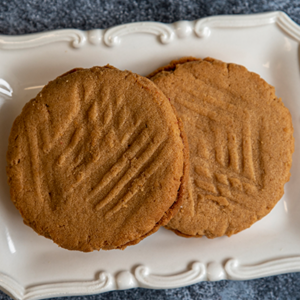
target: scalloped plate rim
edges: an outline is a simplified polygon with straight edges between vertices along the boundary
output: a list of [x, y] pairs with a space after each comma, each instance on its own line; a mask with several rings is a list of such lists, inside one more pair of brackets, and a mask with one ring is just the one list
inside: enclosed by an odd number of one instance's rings
[[[161, 278], [169, 278], [171, 282], [169, 286], [162, 287], [151, 284], [151, 272], [144, 266], [140, 266], [135, 273], [130, 272], [126, 275], [130, 280], [124, 284], [118, 282], [118, 274], [115, 279], [111, 274], [103, 272], [99, 275], [99, 279], [91, 281], [74, 281], [59, 283], [51, 283], [40, 285], [32, 285], [28, 288], [24, 287], [11, 277], [5, 274], [0, 272], [0, 289], [12, 295], [14, 299], [27, 300], [41, 299], [47, 297], [52, 297], [93, 294], [119, 289], [138, 287], [151, 288], [171, 288], [189, 285], [204, 280], [220, 280], [225, 278], [235, 280], [248, 280], [261, 277], [254, 272], [260, 269], [263, 276], [270, 276], [290, 272], [296, 272], [300, 271], [300, 254], [293, 257], [283, 257], [264, 262], [259, 264], [245, 265], [239, 265], [238, 259], [234, 258], [229, 259], [224, 265], [210, 264], [207, 268], [199, 261], [194, 262], [191, 268], [186, 271], [176, 275], [161, 276]], [[154, 24], [163, 27], [168, 28], [170, 32], [174, 34], [170, 41], [175, 38], [176, 26], [182, 24], [189, 25], [200, 38], [205, 36], [196, 28], [202, 24], [206, 24], [205, 29], [211, 21], [211, 28], [218, 27], [225, 27], [227, 21], [230, 28], [245, 27], [236, 20], [246, 20], [249, 22], [244, 26], [262, 26], [267, 24], [276, 23], [286, 34], [290, 36], [298, 42], [300, 42], [300, 26], [293, 21], [288, 15], [279, 11], [246, 15], [227, 15], [211, 16], [191, 21], [182, 20], [171, 24], [167, 24], [155, 22], [141, 22], [124, 24], [106, 29], [94, 29], [85, 31], [76, 29], [62, 29], [16, 36], [0, 35], [0, 51], [5, 50], [5, 44], [13, 45], [13, 47], [7, 49], [21, 49], [42, 46], [49, 43], [60, 41], [71, 42], [74, 47], [80, 47], [86, 44], [87, 41], [95, 45], [101, 43], [105, 38], [105, 34], [114, 30], [119, 31], [127, 27], [145, 28]], [[191, 281], [187, 281], [183, 285], [178, 282], [172, 283], [171, 278], [180, 278], [191, 275], [195, 275]], [[219, 278], [213, 275], [213, 271], [218, 268], [226, 272]], [[49, 33], [57, 34], [53, 39], [45, 42]], [[242, 275], [236, 275], [235, 271], [239, 269]], [[161, 275], [153, 275], [153, 278], [159, 278]], [[219, 24], [212, 26], [213, 22], [218, 23], [219, 20]], [[256, 21], [266, 20], [266, 23]], [[164, 44], [164, 37], [160, 40]], [[125, 29], [125, 35], [133, 32], [127, 32], [127, 34]], [[24, 45], [33, 43], [28, 47]], [[150, 284], [147, 284], [147, 280], [150, 280]], [[270, 266], [274, 268], [271, 271]], [[77, 284], [81, 284], [80, 288]], [[186, 35], [191, 34], [187, 32]]]
[[[244, 15], [222, 15], [210, 16], [192, 21], [182, 20], [172, 23], [166, 23], [147, 21], [123, 24], [104, 29], [93, 29], [89, 30], [71, 29], [73, 28], [53, 30], [37, 33], [33, 33], [21, 35], [0, 35], [0, 50], [26, 49], [27, 48], [42, 46], [53, 42], [64, 41], [69, 41], [75, 49], [84, 46], [88, 42], [95, 45], [99, 45], [103, 39], [105, 46], [114, 46], [120, 43], [117, 35], [114, 40], [109, 34], [112, 32], [123, 32], [122, 35], [127, 35], [136, 32], [142, 32], [146, 28], [151, 29], [151, 26], [161, 27], [161, 32], [156, 33], [160, 38], [162, 43], [168, 43], [172, 41], [179, 26], [184, 23], [188, 24], [199, 38], [209, 36], [210, 32], [209, 28], [220, 27], [228, 28], [253, 27], [276, 23], [280, 28], [297, 41], [300, 42], [300, 26], [291, 19], [285, 12], [279, 11], [268, 12]], [[197, 28], [202, 24], [207, 24], [202, 29]], [[155, 34], [154, 32], [148, 29], [148, 33]], [[165, 33], [162, 30], [169, 31], [169, 35]], [[133, 28], [132, 32], [129, 28]]]

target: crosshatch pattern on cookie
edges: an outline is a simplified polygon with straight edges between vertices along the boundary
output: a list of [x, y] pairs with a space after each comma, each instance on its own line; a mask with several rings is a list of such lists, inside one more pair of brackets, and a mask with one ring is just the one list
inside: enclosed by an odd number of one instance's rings
[[180, 117], [183, 121], [189, 142], [191, 164], [187, 200], [177, 216], [176, 215], [166, 227], [183, 236], [200, 236], [205, 235], [211, 238], [225, 234], [232, 235], [250, 226], [269, 212], [283, 194], [283, 187], [290, 175], [289, 171], [293, 149], [293, 142], [291, 118], [289, 112], [283, 105], [281, 99], [276, 97], [274, 88], [269, 85], [256, 74], [250, 72], [241, 66], [225, 63], [209, 58], [204, 60], [192, 58], [183, 58], [153, 72], [149, 76], [163, 91], [175, 107]]
[[[197, 188], [199, 188], [198, 193], [206, 193], [227, 198], [228, 202], [234, 196], [231, 194], [230, 189], [236, 190], [242, 193], [250, 194], [254, 194], [263, 188], [263, 181], [261, 177], [261, 172], [255, 175], [254, 166], [254, 159], [252, 151], [252, 140], [259, 141], [259, 135], [253, 137], [251, 131], [250, 114], [247, 108], [243, 110], [232, 104], [227, 105], [220, 100], [210, 97], [205, 98], [205, 101], [211, 104], [210, 109], [202, 107], [198, 102], [204, 101], [200, 94], [198, 100], [194, 101], [187, 100], [191, 95], [181, 95], [173, 100], [175, 104], [183, 106], [191, 117], [193, 112], [211, 120], [206, 132], [210, 132], [214, 137], [214, 141], [221, 142], [216, 145], [212, 144], [208, 146], [208, 142], [204, 133], [200, 134], [200, 138], [197, 147], [198, 151], [194, 154], [200, 158], [195, 160], [200, 162], [195, 164], [194, 169], [194, 181]], [[209, 167], [207, 163], [209, 150], [209, 146], [215, 150], [214, 167]], [[229, 129], [224, 124], [232, 123], [232, 120], [238, 116], [241, 123], [241, 128]], [[223, 174], [230, 172], [234, 176], [233, 185], [229, 179], [227, 174]], [[259, 152], [257, 162], [259, 169], [262, 164], [262, 159]], [[235, 131], [241, 131], [241, 140], [238, 141]], [[198, 122], [199, 132], [205, 130], [200, 122]], [[260, 125], [263, 119], [259, 118], [258, 121], [253, 121]], [[217, 187], [219, 184], [228, 185], [228, 188], [222, 187]], [[216, 107], [220, 109], [217, 113], [215, 110]], [[239, 151], [238, 144], [242, 145]], [[229, 113], [225, 109], [229, 107]], [[195, 97], [194, 91], [192, 96]]]
[[[22, 114], [15, 121], [10, 139], [10, 145], [8, 153], [8, 169], [9, 181], [13, 183], [12, 198], [24, 218], [25, 222], [41, 234], [51, 238], [63, 247], [83, 250], [125, 248], [127, 244], [135, 244], [143, 237], [156, 231], [162, 222], [167, 222], [178, 208], [175, 203], [183, 174], [183, 143], [177, 118], [168, 100], [152, 82], [138, 75], [109, 68], [93, 68], [92, 71], [80, 70], [52, 81], [32, 100], [24, 108]], [[28, 206], [24, 205], [23, 196], [28, 202]]]
[[[97, 167], [97, 163], [104, 156], [106, 160], [118, 153], [118, 159], [113, 165], [109, 165], [101, 180], [88, 191], [85, 201], [91, 202], [112, 180], [120, 174], [124, 174], [105, 197], [94, 205], [95, 209], [99, 210], [119, 197], [120, 193], [129, 186], [129, 190], [120, 202], [107, 212], [108, 217], [122, 208], [125, 208], [128, 201], [137, 193], [142, 190], [143, 186], [148, 178], [153, 175], [158, 168], [166, 168], [170, 162], [164, 155], [166, 151], [164, 147], [167, 133], [157, 134], [155, 128], [150, 129], [151, 120], [139, 118], [124, 105], [124, 94], [116, 99], [113, 111], [111, 102], [107, 103], [109, 96], [105, 97], [102, 101], [95, 101], [84, 111], [78, 107], [74, 106], [69, 113], [68, 122], [51, 136], [51, 125], [47, 110], [43, 110], [45, 121], [41, 126], [43, 142], [39, 144], [38, 139], [39, 126], [34, 133], [27, 130], [27, 137], [31, 151], [30, 157], [33, 169], [33, 178], [37, 194], [42, 202], [46, 199], [51, 202], [51, 198], [55, 196], [49, 192], [49, 197], [42, 195], [40, 189], [42, 184], [39, 176], [43, 171], [42, 162], [55, 146], [59, 146], [62, 150], [57, 159], [54, 168], [58, 171], [70, 173], [76, 178], [74, 183], [67, 187], [65, 195], [71, 198], [73, 193], [78, 193], [78, 190], [83, 183], [88, 181]], [[69, 135], [69, 143], [63, 145], [61, 139], [70, 126], [76, 127]], [[85, 152], [83, 148], [86, 141], [91, 147], [90, 152]], [[153, 164], [148, 167], [148, 162], [152, 160], [155, 153], [159, 153]], [[43, 153], [36, 155], [43, 144], [45, 145]], [[71, 161], [77, 162], [73, 168], [68, 169]], [[87, 94], [86, 101], [90, 101]], [[77, 128], [75, 124], [80, 124]], [[102, 167], [101, 163], [98, 168]]]

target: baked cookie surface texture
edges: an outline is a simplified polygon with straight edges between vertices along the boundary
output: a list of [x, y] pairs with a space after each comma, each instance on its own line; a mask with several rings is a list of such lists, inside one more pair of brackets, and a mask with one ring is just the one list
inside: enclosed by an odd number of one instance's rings
[[165, 225], [179, 208], [180, 204], [178, 193], [183, 173], [183, 144], [177, 118], [167, 98], [151, 81], [128, 71], [123, 71], [107, 66], [88, 69], [75, 69], [48, 83], [36, 97], [25, 105], [20, 115], [16, 118], [11, 131], [7, 156], [7, 171], [10, 188], [11, 198], [23, 217], [24, 223], [30, 226], [39, 234], [51, 239], [61, 247], [72, 250], [89, 251], [104, 249], [123, 249], [127, 246], [135, 244], [158, 229], [161, 225]]
[[182, 120], [188, 138], [190, 153], [190, 175], [186, 200], [179, 212], [169, 223], [166, 227], [179, 235], [187, 237], [200, 237], [204, 235], [210, 238], [234, 234], [249, 227], [255, 222], [268, 214], [284, 193], [284, 184], [289, 180], [294, 144], [291, 115], [280, 99], [276, 97], [274, 88], [268, 84], [256, 74], [248, 71], [245, 67], [234, 64], [228, 64], [209, 58], [203, 60], [192, 58], [183, 58], [157, 70], [148, 76], [165, 94], [175, 107], [179, 116]]

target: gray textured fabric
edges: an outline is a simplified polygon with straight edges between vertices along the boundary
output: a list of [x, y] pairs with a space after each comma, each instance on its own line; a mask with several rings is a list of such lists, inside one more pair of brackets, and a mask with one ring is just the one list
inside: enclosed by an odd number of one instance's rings
[[266, 0], [254, 0], [250, 1], [232, 0], [227, 1], [221, 0], [215, 0], [211, 1], [203, 0], [173, 0], [161, 1], [153, 0], [135, 1], [127, 0], [123, 1], [117, 0], [98, 0], [94, 1], [88, 0], [80, 0], [76, 1], [70, 0], [46, 0], [42, 1], [32, 0], [8, 0], [4, 1], [0, 1], [0, 33], [7, 34], [21, 34], [30, 33], [62, 28], [75, 28], [87, 30], [97, 28], [107, 28], [115, 25], [132, 22], [143, 21], [157, 21], [169, 23], [181, 20], [192, 20], [206, 16], [224, 14], [245, 14], [279, 10], [284, 11], [296, 22], [300, 23], [300, 4], [299, 0], [278, 0], [274, 1]]
[[[106, 28], [120, 24], [141, 21], [157, 21], [169, 23], [184, 19], [191, 20], [212, 15], [229, 14], [245, 14], [279, 10], [286, 12], [294, 21], [300, 24], [300, 0], [278, 0], [274, 1], [264, 0], [253, 0], [249, 1], [233, 0], [226, 1], [220, 0], [206, 1], [184, 0], [152, 1], [148, 0], [142, 1], [133, 1], [129, 0], [121, 1], [98, 0], [94, 1], [88, 0], [71, 1], [51, 0], [38, 1], [34, 0], [9, 0], [0, 2], [0, 34], [25, 34], [63, 28], [76, 28], [86, 30], [96, 28]], [[154, 299], [159, 300], [166, 299], [175, 300], [180, 299], [184, 300], [199, 299], [248, 299], [255, 299], [259, 300], [270, 299], [300, 299], [300, 272], [248, 281], [236, 281], [204, 282], [180, 289], [158, 290], [135, 289], [124, 291], [116, 291], [92, 296], [61, 298], [59, 299], [82, 300], [107, 300], [136, 299], [147, 300]], [[0, 300], [7, 300], [10, 298], [0, 291]]]

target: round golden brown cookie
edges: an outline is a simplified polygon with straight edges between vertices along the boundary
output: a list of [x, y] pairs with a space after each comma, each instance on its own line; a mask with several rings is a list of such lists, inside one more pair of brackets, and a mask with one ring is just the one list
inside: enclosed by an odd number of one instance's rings
[[166, 224], [177, 211], [182, 203], [186, 177], [182, 175], [187, 166], [184, 162], [185, 152], [180, 127], [176, 116], [167, 98], [150, 80], [127, 71], [123, 71], [107, 66], [88, 69], [75, 69], [59, 77], [46, 85], [36, 98], [27, 103], [13, 125], [10, 136], [7, 157], [7, 171], [12, 200], [24, 218], [24, 222], [41, 235], [50, 238], [61, 247], [72, 250], [90, 251], [102, 249], [123, 249], [129, 245], [135, 244], [158, 229], [162, 225]]
[[280, 99], [276, 97], [274, 89], [256, 74], [248, 71], [245, 67], [234, 64], [229, 64], [209, 58], [203, 60], [192, 58], [183, 58], [157, 70], [148, 76], [165, 94], [175, 107], [179, 116], [182, 120], [188, 139], [190, 151], [190, 174], [187, 199], [178, 214], [170, 221], [166, 227], [185, 237], [200, 237], [205, 235], [209, 238], [225, 235], [229, 236], [249, 227], [255, 222], [268, 214], [284, 193], [284, 184], [289, 180], [294, 144], [291, 115]]

